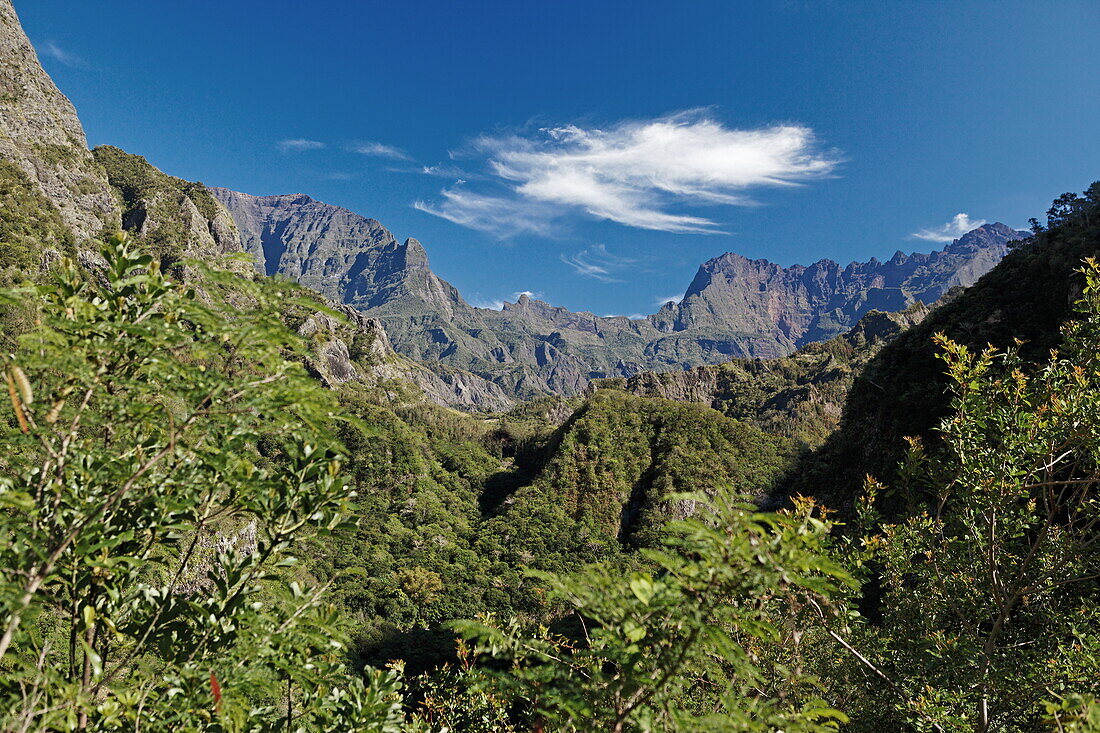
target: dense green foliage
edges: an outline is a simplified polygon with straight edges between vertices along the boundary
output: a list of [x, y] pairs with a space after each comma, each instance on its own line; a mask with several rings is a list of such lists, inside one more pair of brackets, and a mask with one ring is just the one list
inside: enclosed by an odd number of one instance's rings
[[[798, 657], [799, 633], [791, 626], [802, 607], [829, 608], [829, 597], [847, 577], [822, 549], [829, 524], [813, 517], [808, 503], [794, 513], [762, 514], [722, 489], [712, 499], [699, 494], [683, 498], [697, 504], [701, 518], [673, 522], [657, 548], [642, 551], [645, 566], [623, 578], [602, 563], [563, 575], [540, 575], [555, 598], [565, 602], [581, 632], [566, 635], [527, 627], [514, 620], [504, 625], [463, 623], [456, 625], [488, 659], [506, 660], [508, 665], [489, 677], [503, 699], [511, 699], [527, 718], [553, 730], [592, 730], [827, 731], [846, 718], [818, 697], [816, 681], [790, 662]], [[771, 654], [760, 654], [761, 647], [771, 647]]]
[[[873, 610], [879, 621], [864, 628], [863, 643], [887, 660], [892, 677], [908, 701], [904, 706], [860, 705], [859, 715], [868, 731], [909, 724], [921, 729], [934, 722], [951, 731], [1035, 730], [1044, 714], [1041, 700], [1082, 691], [1096, 692], [1100, 676], [1100, 555], [1095, 544], [1100, 523], [1100, 302], [1100, 267], [1089, 263], [1080, 319], [1066, 325], [1063, 347], [1038, 369], [1032, 369], [1014, 350], [1004, 354], [991, 348], [976, 353], [964, 346], [939, 337], [952, 386], [952, 413], [939, 427], [942, 455], [929, 455], [915, 439], [899, 475], [901, 493], [915, 497], [903, 522], [885, 523], [876, 506], [882, 488], [872, 480], [861, 503], [860, 522], [867, 532], [857, 558], [876, 569], [881, 579], [881, 606]], [[918, 509], [920, 495], [928, 493], [937, 498], [930, 509]]]
[[[67, 261], [51, 282], [37, 289], [37, 326], [21, 337], [3, 364], [10, 402], [0, 480], [0, 697], [0, 725], [12, 730], [155, 729], [268, 730], [294, 724], [317, 731], [383, 725], [395, 715], [394, 689], [375, 674], [365, 683], [347, 674], [334, 609], [321, 600], [322, 587], [295, 573], [290, 548], [311, 536], [336, 531], [346, 519], [349, 491], [340, 475], [339, 445], [329, 435], [337, 404], [285, 354], [295, 344], [260, 287], [253, 290], [254, 310], [225, 313], [162, 275], [155, 259], [132, 252], [121, 238], [104, 249], [105, 269], [89, 277]], [[12, 292], [7, 299], [36, 298], [34, 293]], [[219, 276], [209, 273], [206, 286], [215, 288]]]
[[614, 391], [596, 391], [553, 436], [548, 459], [530, 486], [518, 490], [504, 503], [501, 514], [492, 521], [516, 552], [536, 555], [545, 559], [563, 555], [566, 562], [575, 562], [578, 555], [611, 550], [621, 545], [634, 547], [652, 544], [656, 533], [669, 517], [690, 514], [695, 506], [690, 500], [673, 500], [672, 496], [691, 490], [711, 494], [722, 484], [733, 484], [747, 494], [761, 494], [785, 463], [791, 448], [783, 441], [705, 407], [658, 399], [640, 398]]

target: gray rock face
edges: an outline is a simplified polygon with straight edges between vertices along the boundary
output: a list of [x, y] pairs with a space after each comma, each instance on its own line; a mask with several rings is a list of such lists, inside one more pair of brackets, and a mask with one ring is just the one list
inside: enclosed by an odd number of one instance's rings
[[906, 255], [900, 252], [886, 262], [853, 263], [844, 268], [826, 259], [813, 265], [784, 268], [764, 260], [752, 261], [731, 252], [702, 265], [681, 304], [668, 304], [648, 319], [604, 318], [585, 312], [577, 313], [523, 296], [498, 311], [469, 306], [454, 287], [431, 272], [423, 245], [412, 238], [400, 244], [379, 222], [301, 195], [257, 197], [221, 189], [210, 189], [236, 219], [245, 249], [255, 255], [263, 272], [291, 277], [339, 302], [345, 303], [381, 320], [397, 352], [413, 359], [470, 372], [499, 385], [507, 394], [523, 398], [552, 393], [579, 394], [592, 379], [632, 376], [645, 370], [680, 370], [741, 357], [781, 357], [806, 344], [843, 334], [870, 310], [899, 311], [916, 301], [934, 302], [953, 286], [971, 284], [1002, 258], [1009, 242], [1024, 235], [1001, 224], [983, 226], [935, 253]]
[[87, 148], [86, 137], [72, 104], [58, 89], [43, 69], [31, 44], [22, 29], [11, 0], [0, 0], [0, 157], [17, 165], [59, 211], [62, 219], [79, 241], [98, 235], [104, 228], [118, 228], [120, 221], [119, 207], [103, 171]]
[[[419, 243], [411, 239], [401, 245], [378, 221], [361, 216], [342, 208], [321, 203], [303, 194], [259, 197], [218, 188], [209, 188], [215, 198], [227, 208], [240, 229], [242, 248], [256, 258], [257, 270], [268, 275], [284, 275], [330, 298], [362, 308], [370, 308], [392, 300], [397, 296], [403, 279], [418, 269], [428, 272], [427, 257]], [[448, 297], [445, 284], [431, 282], [422, 283], [437, 293], [436, 305], [446, 309]]]

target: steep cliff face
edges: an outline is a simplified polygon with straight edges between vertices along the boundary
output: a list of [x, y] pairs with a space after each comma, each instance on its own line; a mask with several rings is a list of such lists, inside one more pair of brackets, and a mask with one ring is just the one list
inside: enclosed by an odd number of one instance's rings
[[119, 208], [105, 174], [88, 149], [85, 134], [72, 104], [57, 88], [41, 66], [34, 50], [23, 30], [10, 0], [0, 0], [0, 158], [14, 167], [3, 178], [11, 178], [17, 170], [40, 196], [58, 209], [61, 220], [79, 241], [96, 235], [105, 228], [117, 228], [120, 221]]
[[240, 229], [243, 249], [255, 257], [259, 271], [269, 275], [281, 274], [334, 299], [362, 309], [376, 307], [413, 296], [448, 316], [456, 306], [465, 306], [455, 289], [432, 274], [423, 247], [413, 238], [400, 243], [378, 221], [315, 200], [304, 194], [259, 197], [211, 187], [212, 195], [227, 208]]

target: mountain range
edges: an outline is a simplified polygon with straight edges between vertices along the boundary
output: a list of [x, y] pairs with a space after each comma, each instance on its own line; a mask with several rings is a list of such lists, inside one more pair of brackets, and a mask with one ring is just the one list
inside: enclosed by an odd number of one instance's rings
[[413, 238], [400, 242], [380, 222], [299, 194], [259, 197], [214, 187], [210, 193], [230, 211], [240, 231], [242, 248], [255, 257], [258, 270], [269, 275], [283, 275], [382, 321], [396, 351], [419, 362], [436, 362], [477, 374], [519, 399], [548, 394], [579, 394], [592, 379], [632, 376], [645, 371], [683, 370], [736, 358], [777, 358], [805, 345], [842, 335], [870, 310], [899, 311], [919, 301], [930, 305], [954, 287], [970, 285], [1005, 256], [1009, 243], [1028, 234], [999, 223], [982, 225], [938, 251], [908, 255], [898, 250], [889, 260], [840, 265], [830, 260], [788, 267], [727, 252], [702, 264], [680, 303], [670, 302], [647, 318], [603, 317], [587, 312], [573, 312], [524, 295], [498, 310], [475, 307], [466, 302], [456, 288], [432, 272], [424, 246]]

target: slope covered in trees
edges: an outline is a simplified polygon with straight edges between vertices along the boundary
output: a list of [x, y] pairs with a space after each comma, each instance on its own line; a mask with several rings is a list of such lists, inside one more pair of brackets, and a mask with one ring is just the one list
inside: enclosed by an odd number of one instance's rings
[[923, 319], [931, 308], [918, 301], [904, 311], [893, 313], [870, 311], [848, 333], [826, 341], [807, 345], [789, 356], [772, 359], [735, 359], [723, 364], [705, 366], [683, 371], [644, 372], [629, 378], [599, 380], [592, 386], [604, 389], [619, 389], [638, 395], [705, 404], [730, 417], [746, 421], [773, 435], [788, 437], [804, 445], [817, 446], [836, 428], [853, 380], [882, 347], [905, 330]]
[[989, 344], [1002, 349], [1017, 346], [1026, 360], [1040, 360], [1060, 342], [1059, 326], [1070, 316], [1085, 282], [1078, 270], [1083, 260], [1100, 255], [1097, 207], [1100, 203], [1100, 186], [1093, 184], [1083, 196], [1065, 194], [1049, 210], [1047, 226], [1036, 225], [1034, 237], [1017, 244], [1006, 258], [988, 274], [883, 349], [855, 380], [838, 430], [794, 471], [787, 485], [791, 491], [810, 492], [832, 506], [850, 509], [867, 473], [889, 482], [896, 476], [894, 469], [905, 452], [907, 436], [928, 436], [949, 409], [946, 378], [933, 337], [937, 332], [977, 350]]

